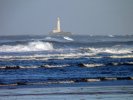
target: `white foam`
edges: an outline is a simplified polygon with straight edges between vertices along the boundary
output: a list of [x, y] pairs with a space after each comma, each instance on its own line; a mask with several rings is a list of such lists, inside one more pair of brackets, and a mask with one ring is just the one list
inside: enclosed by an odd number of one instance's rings
[[132, 50], [128, 48], [120, 48], [122, 49], [118, 48], [89, 48], [89, 50], [93, 51], [91, 52], [100, 53], [106, 53], [117, 54], [121, 54], [132, 53]]
[[65, 42], [64, 39], [60, 38], [50, 37], [46, 37], [45, 40], [50, 41], [61, 42]]
[[44, 65], [45, 68], [59, 68], [69, 66], [67, 64], [65, 65]]
[[4, 45], [0, 46], [0, 52], [21, 52], [34, 51], [38, 51], [51, 50], [53, 49], [53, 45], [52, 44], [48, 42], [35, 41], [33, 42], [29, 42], [28, 44], [24, 45], [17, 45], [13, 46], [9, 45]]
[[107, 35], [110, 37], [116, 37], [113, 35]]
[[3, 56], [3, 55], [0, 56], [0, 60], [17, 60], [15, 59], [20, 60], [47, 60], [51, 58], [59, 59], [72, 58], [78, 58], [86, 56], [90, 58], [90, 57], [93, 58], [98, 58], [100, 57], [96, 57], [96, 55], [92, 53], [93, 54], [89, 53], [71, 53], [63, 54], [65, 53], [59, 54], [55, 54], [57, 53], [53, 54], [40, 54], [26, 55], [20, 55], [22, 56], [17, 55], [13, 56], [15, 55], [11, 56], [13, 55], [7, 55]]
[[113, 58], [133, 58], [133, 54], [129, 54], [131, 55], [115, 55], [109, 57]]
[[104, 66], [104, 64], [83, 64], [84, 66], [89, 67], [95, 67]]
[[63, 36], [65, 37], [45, 37], [44, 40], [50, 41], [63, 42], [73, 41], [75, 40], [67, 36]]
[[63, 38], [70, 41], [75, 41], [71, 38], [66, 36]]

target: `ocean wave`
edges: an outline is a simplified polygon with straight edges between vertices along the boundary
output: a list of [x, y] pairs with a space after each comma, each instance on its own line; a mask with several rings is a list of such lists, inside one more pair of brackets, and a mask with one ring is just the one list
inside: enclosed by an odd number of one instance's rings
[[69, 37], [66, 36], [63, 38], [69, 41], [73, 41], [75, 40]]
[[34, 41], [33, 42], [29, 42], [29, 43], [24, 45], [20, 44], [15, 45], [11, 46], [13, 45], [4, 45], [0, 46], [0, 52], [20, 52], [35, 51], [40, 51], [49, 50], [53, 50], [53, 45], [52, 44], [48, 42]]
[[133, 54], [129, 54], [131, 55], [115, 55], [109, 57], [113, 58], [133, 58]]
[[80, 67], [81, 69], [84, 68], [100, 68], [100, 67], [104, 68], [109, 67], [107, 68], [111, 67], [109, 68], [117, 66], [118, 67], [120, 67], [124, 66], [128, 67], [132, 66], [131, 67], [133, 66], [133, 61], [119, 62], [115, 62], [111, 61], [113, 62], [99, 63], [101, 62], [97, 63], [92, 63], [94, 62], [88, 63], [86, 62], [84, 63], [85, 62], [81, 63], [77, 64], [79, 63], [70, 63], [70, 62], [62, 64], [63, 63], [57, 64], [52, 64], [48, 63], [50, 64], [46, 63], [48, 64], [38, 65], [34, 65], [30, 66], [24, 65], [6, 65], [0, 66], [0, 70], [4, 69], [8, 70], [12, 70], [25, 69], [37, 69], [41, 68], [48, 69], [58, 69], [58, 67], [60, 71], [66, 70], [70, 68], [70, 67], [73, 68]]
[[67, 36], [63, 37], [62, 36], [52, 37], [48, 36], [50, 37], [45, 37], [44, 40], [48, 41], [59, 42], [63, 42], [61, 43], [73, 41], [75, 40], [73, 39], [72, 38]]
[[[62, 54], [55, 53], [55, 55], [52, 51], [52, 54], [48, 54], [50, 53], [46, 54], [47, 53], [42, 54], [35, 54], [33, 51], [33, 54], [29, 55], [20, 55], [21, 53], [19, 55], [19, 53], [15, 55], [8, 55], [8, 53], [5, 55], [0, 55], [0, 59], [1, 61], [5, 61], [8, 60], [6, 61], [19, 60], [28, 60], [26, 61], [33, 60], [43, 60], [44, 61], [45, 60], [46, 61], [50, 59], [54, 59], [57, 60], [55, 59], [62, 60], [67, 59], [67, 58], [71, 59], [75, 58], [74, 59], [82, 57], [86, 57], [86, 56], [90, 58], [100, 58], [98, 57], [94, 54], [88, 53], [66, 53], [68, 54], [64, 53], [60, 53]], [[61, 50], [57, 50], [60, 52], [61, 52]], [[54, 51], [56, 51], [55, 49]]]
[[44, 40], [49, 41], [54, 41], [61, 42], [64, 41], [53, 37], [45, 37]]
[[46, 64], [48, 65], [41, 65], [41, 68], [61, 68], [69, 66], [68, 64], [62, 65], [50, 65]]
[[128, 48], [89, 48], [90, 51], [97, 53], [104, 53], [117, 54], [123, 54], [132, 53], [132, 49]]
[[95, 67], [106, 66], [103, 64], [96, 64], [98, 63], [92, 64], [94, 63], [90, 64], [92, 63], [88, 64], [80, 63], [82, 64], [78, 64], [78, 66], [83, 67], [89, 67], [87, 68]]

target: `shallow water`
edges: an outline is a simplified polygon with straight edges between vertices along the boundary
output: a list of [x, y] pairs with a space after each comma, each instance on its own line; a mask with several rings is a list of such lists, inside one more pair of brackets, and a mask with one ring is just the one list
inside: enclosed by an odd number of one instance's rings
[[126, 86], [104, 86], [86, 87], [61, 87], [55, 88], [57, 87], [37, 88], [25, 88], [7, 89], [2, 89], [2, 91], [0, 91], [0, 99], [3, 100], [38, 100], [36, 99], [42, 100], [46, 100], [44, 99], [51, 100], [84, 100], [100, 100], [98, 99], [107, 100], [132, 100], [133, 96], [133, 88], [132, 86], [128, 86], [124, 85]]

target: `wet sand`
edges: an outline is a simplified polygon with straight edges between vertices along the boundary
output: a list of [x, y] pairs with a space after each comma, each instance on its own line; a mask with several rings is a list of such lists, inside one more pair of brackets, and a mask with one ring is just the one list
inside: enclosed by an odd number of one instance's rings
[[54, 84], [42, 85], [44, 84], [38, 85], [28, 85], [10, 86], [1, 86], [0, 89], [0, 100], [132, 100], [133, 96], [133, 81], [131, 80], [123, 80], [119, 81], [115, 81], [99, 82], [84, 82], [64, 84]]

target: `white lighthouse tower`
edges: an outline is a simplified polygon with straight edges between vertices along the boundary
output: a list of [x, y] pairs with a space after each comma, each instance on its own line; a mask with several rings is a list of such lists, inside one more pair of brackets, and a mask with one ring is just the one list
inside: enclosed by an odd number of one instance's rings
[[57, 25], [55, 29], [54, 28], [53, 33], [56, 33], [61, 32], [60, 22], [60, 18], [58, 16], [57, 21]]

